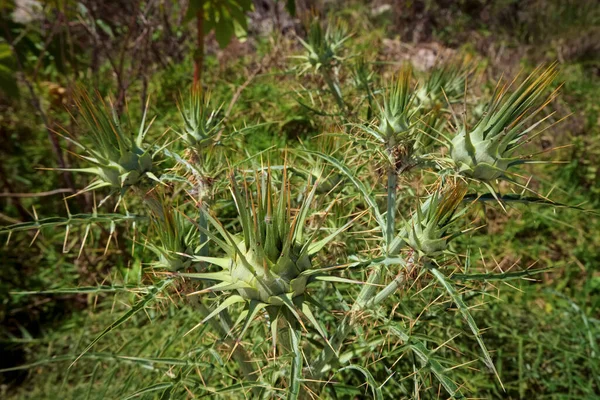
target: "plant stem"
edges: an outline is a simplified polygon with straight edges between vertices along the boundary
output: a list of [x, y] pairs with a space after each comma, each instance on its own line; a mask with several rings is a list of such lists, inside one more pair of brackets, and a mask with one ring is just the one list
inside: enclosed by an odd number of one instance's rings
[[366, 308], [369, 308], [378, 305], [394, 293], [398, 289], [404, 284], [406, 276], [409, 276], [415, 268], [415, 262], [411, 259], [405, 264], [403, 269], [399, 271], [395, 278], [366, 304]]
[[326, 82], [328, 86], [330, 91], [334, 97], [336, 101], [341, 112], [344, 112], [346, 108], [337, 79], [333, 73], [332, 75], [332, 70], [328, 68], [323, 68], [323, 77]]
[[[255, 362], [252, 361], [247, 353], [244, 349], [241, 344], [235, 342], [235, 340], [231, 338], [227, 339], [228, 331], [226, 322], [221, 319], [221, 323], [215, 318], [211, 318], [209, 321], [212, 327], [225, 342], [229, 346], [234, 349], [232, 355], [235, 360], [238, 364], [242, 372], [247, 379], [253, 382], [258, 381], [257, 374], [258, 368], [256, 368]], [[194, 295], [192, 298], [192, 304], [196, 307], [203, 318], [210, 314], [210, 312], [206, 306]]]
[[396, 187], [398, 175], [395, 165], [390, 165], [388, 168], [387, 193], [387, 203], [386, 226], [385, 238], [386, 242], [386, 250], [389, 255], [391, 244], [394, 238], [395, 219], [396, 201]]
[[194, 80], [193, 83], [195, 88], [202, 84], [202, 75], [204, 56], [204, 0], [200, 0], [198, 9], [196, 13], [197, 37], [197, 46], [198, 46], [194, 55]]
[[313, 378], [317, 378], [321, 376], [324, 369], [331, 360], [340, 350], [344, 341], [353, 328], [360, 314], [368, 304], [370, 299], [374, 297], [376, 289], [376, 285], [381, 281], [383, 268], [383, 264], [378, 264], [373, 269], [366, 283], [359, 294], [348, 315], [346, 316], [330, 341], [331, 346], [325, 346], [323, 350], [313, 364], [311, 373]]

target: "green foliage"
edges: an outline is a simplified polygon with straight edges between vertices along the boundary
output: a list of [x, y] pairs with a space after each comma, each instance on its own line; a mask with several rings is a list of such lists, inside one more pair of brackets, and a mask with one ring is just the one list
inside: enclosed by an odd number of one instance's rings
[[8, 96], [17, 97], [19, 96], [19, 90], [16, 77], [16, 64], [9, 45], [5, 43], [0, 43], [0, 87], [3, 93]]
[[252, 0], [190, 0], [187, 14], [186, 21], [190, 21], [197, 16], [197, 13], [202, 9], [204, 35], [214, 30], [216, 39], [221, 48], [226, 47], [234, 36], [240, 33], [244, 33], [248, 30], [246, 17], [245, 13], [252, 9]]
[[[535, 70], [525, 79], [515, 77], [514, 91], [500, 85], [488, 95], [489, 80], [472, 76], [473, 64], [453, 61], [422, 73], [375, 62], [379, 41], [354, 26], [352, 40], [342, 25], [314, 22], [305, 41], [302, 68], [319, 74], [300, 76], [269, 66], [246, 81], [242, 75], [247, 59], [235, 60], [220, 73], [210, 69], [206, 81], [213, 100], [195, 87], [175, 105], [172, 94], [185, 91], [180, 80], [151, 82], [149, 88], [162, 91], [146, 104], [132, 99], [121, 115], [116, 108], [81, 94], [75, 99], [80, 111], [68, 126], [64, 147], [79, 154], [74, 177], [88, 192], [68, 201], [92, 200], [92, 212], [67, 212], [65, 217], [21, 218], [0, 228], [16, 251], [32, 244], [9, 269], [14, 275], [30, 256], [46, 273], [31, 272], [36, 284], [1, 287], [13, 305], [62, 299], [83, 305], [56, 325], [31, 333], [19, 328], [3, 332], [2, 343], [23, 349], [23, 359], [0, 370], [3, 374], [29, 370], [27, 384], [10, 386], [8, 398], [38, 397], [107, 398], [394, 398], [528, 398], [542, 395], [587, 398], [598, 392], [598, 309], [597, 240], [590, 232], [598, 224], [593, 213], [583, 212], [589, 194], [568, 180], [580, 172], [570, 163], [569, 169], [533, 168], [517, 155], [517, 148], [535, 155], [539, 132], [553, 132], [557, 119], [544, 108], [560, 104], [554, 88], [555, 69]], [[345, 56], [365, 48], [373, 47], [353, 64]], [[51, 267], [74, 276], [52, 278]], [[155, 123], [146, 123], [146, 110], [158, 116]], [[512, 177], [535, 176], [523, 186]], [[86, 186], [86, 173], [93, 173], [97, 180]], [[48, 207], [43, 215], [65, 215]], [[331, 96], [323, 96], [319, 86], [326, 84]], [[228, 104], [226, 116], [214, 104]], [[111, 191], [120, 191], [119, 199], [112, 203]], [[205, 17], [214, 2], [204, 2]], [[172, 66], [174, 75], [188, 66]], [[140, 124], [131, 124], [140, 109]], [[555, 186], [571, 189], [571, 196]]]
[[405, 228], [408, 233], [407, 241], [408, 245], [421, 254], [429, 256], [435, 256], [447, 249], [449, 242], [453, 239], [455, 234], [450, 233], [448, 230], [453, 224], [457, 222], [461, 213], [457, 213], [458, 206], [462, 202], [467, 190], [467, 186], [458, 181], [454, 187], [451, 186], [443, 193], [438, 190], [431, 195], [427, 200], [427, 209], [424, 214], [422, 205], [418, 204], [415, 213]]
[[205, 145], [211, 139], [222, 129], [221, 122], [219, 119], [219, 113], [220, 109], [212, 109], [210, 102], [210, 95], [202, 93], [198, 88], [192, 88], [186, 100], [180, 99], [179, 109], [180, 115], [183, 122], [183, 127], [181, 135], [182, 139], [188, 146], [192, 147]]

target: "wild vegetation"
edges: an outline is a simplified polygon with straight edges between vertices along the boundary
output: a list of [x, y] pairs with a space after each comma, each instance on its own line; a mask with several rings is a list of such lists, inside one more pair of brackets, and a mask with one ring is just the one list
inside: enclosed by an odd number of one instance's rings
[[600, 8], [593, 1], [573, 4], [566, 14], [560, 1], [444, 2], [254, 2], [239, 0], [174, 2], [149, 0], [136, 2], [62, 1], [52, 5], [23, 0], [3, 4], [0, 39], [2, 220], [1, 331], [0, 388], [3, 398], [286, 398], [290, 399], [393, 398], [597, 398], [600, 394], [600, 282], [597, 228], [600, 107], [595, 102], [600, 83], [597, 43]]

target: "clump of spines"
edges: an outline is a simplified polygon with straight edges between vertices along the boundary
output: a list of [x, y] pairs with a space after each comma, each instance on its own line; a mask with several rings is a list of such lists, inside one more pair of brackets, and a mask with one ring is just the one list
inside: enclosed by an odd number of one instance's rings
[[147, 104], [136, 136], [128, 113], [124, 112], [124, 117], [120, 117], [112, 104], [106, 104], [99, 94], [96, 95], [97, 99], [93, 100], [85, 90], [79, 90], [75, 96], [74, 102], [83, 122], [84, 136], [90, 143], [81, 143], [70, 137], [66, 138], [85, 151], [86, 155], [79, 156], [94, 167], [71, 169], [71, 171], [95, 174], [99, 179], [88, 186], [85, 190], [91, 190], [107, 186], [118, 189], [123, 189], [141, 182], [144, 177], [159, 181], [153, 171], [155, 167], [153, 160], [152, 146], [143, 142], [153, 121], [146, 125]]
[[440, 187], [431, 195], [427, 199], [423, 205], [417, 204], [416, 211], [411, 219], [407, 223], [406, 229], [407, 235], [407, 242], [409, 246], [420, 254], [429, 257], [434, 257], [447, 250], [449, 242], [461, 233], [460, 232], [450, 233], [448, 232], [458, 220], [463, 213], [457, 211], [467, 191], [467, 185], [462, 180], [452, 184], [447, 188]]
[[308, 52], [302, 57], [306, 62], [305, 70], [312, 67], [317, 71], [322, 68], [329, 69], [342, 59], [341, 50], [343, 45], [348, 38], [348, 28], [345, 22], [338, 20], [330, 20], [325, 31], [320, 22], [316, 17], [310, 23], [308, 29], [307, 42], [299, 38], [300, 42]]
[[[254, 191], [245, 177], [241, 178], [242, 184], [238, 184], [239, 177], [232, 173], [230, 180], [231, 192], [239, 217], [242, 232], [238, 235], [228, 232], [207, 210], [203, 211], [218, 235], [201, 227], [199, 229], [225, 252], [225, 257], [194, 256], [195, 261], [212, 263], [222, 269], [218, 272], [187, 274], [188, 277], [220, 282], [202, 292], [236, 290], [237, 295], [231, 295], [222, 303], [223, 309], [234, 303], [245, 302], [249, 304], [250, 309], [266, 308], [274, 320], [280, 316], [295, 324], [303, 325], [302, 318], [307, 318], [325, 338], [324, 330], [314, 318], [308, 304], [313, 301], [307, 291], [307, 285], [314, 280], [330, 280], [323, 270], [314, 267], [312, 257], [340, 233], [349, 227], [352, 221], [320, 240], [315, 240], [316, 232], [307, 237], [304, 232], [312, 203], [319, 184], [319, 180], [309, 187], [297, 211], [293, 213], [287, 168], [283, 167], [281, 186], [276, 190], [270, 168], [254, 174]], [[249, 313], [248, 318], [252, 319], [256, 315]], [[343, 282], [344, 278], [333, 278]]]
[[392, 83], [391, 88], [387, 90], [383, 97], [383, 104], [380, 108], [379, 125], [378, 132], [388, 142], [396, 143], [399, 141], [408, 137], [412, 124], [412, 116], [414, 115], [413, 102], [415, 98], [411, 88], [412, 70], [405, 66]]
[[511, 166], [527, 162], [523, 157], [515, 156], [514, 151], [537, 135], [529, 135], [545, 118], [532, 124], [532, 121], [556, 95], [556, 90], [538, 107], [538, 101], [546, 89], [551, 85], [557, 74], [557, 68], [553, 65], [543, 71], [539, 68], [532, 72], [512, 94], [508, 95], [507, 92], [510, 87], [498, 85], [485, 112], [472, 129], [462, 122], [459, 132], [451, 141], [451, 157], [459, 172], [465, 176], [485, 182], [501, 178], [507, 178], [507, 171]]
[[222, 119], [219, 119], [220, 108], [215, 109], [211, 107], [211, 98], [210, 93], [202, 92], [201, 88], [197, 87], [193, 87], [189, 92], [185, 99], [181, 97], [178, 104], [178, 109], [183, 125], [180, 134], [183, 141], [189, 146], [194, 148], [202, 145], [212, 138], [219, 132], [222, 127]]

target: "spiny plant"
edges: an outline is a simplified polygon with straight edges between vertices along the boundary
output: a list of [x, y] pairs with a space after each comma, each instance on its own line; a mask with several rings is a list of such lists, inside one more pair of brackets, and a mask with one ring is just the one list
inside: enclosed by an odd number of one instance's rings
[[372, 117], [374, 97], [373, 89], [375, 73], [369, 69], [369, 65], [363, 57], [359, 57], [354, 64], [352, 71], [353, 82], [356, 89], [364, 93], [368, 103], [368, 107], [366, 117], [369, 121]]
[[151, 219], [158, 238], [157, 244], [152, 241], [148, 241], [145, 245], [159, 257], [158, 263], [155, 265], [159, 267], [164, 267], [171, 271], [180, 271], [190, 268], [192, 261], [190, 257], [200, 252], [202, 246], [198, 242], [197, 229], [179, 212], [177, 207], [173, 206], [162, 194], [156, 194], [157, 190], [145, 196], [144, 203], [150, 211]]
[[[181, 125], [165, 147], [146, 144], [145, 136], [162, 137], [143, 121], [137, 135], [107, 108], [82, 97], [78, 102], [92, 145], [81, 144], [82, 162], [92, 166], [76, 170], [93, 173], [99, 178], [86, 189], [99, 194], [104, 186], [119, 190], [131, 199], [125, 206], [140, 209], [138, 214], [93, 213], [14, 224], [0, 229], [4, 233], [97, 223], [132, 225], [143, 234], [122, 239], [149, 250], [137, 258], [126, 286], [113, 279], [97, 288], [62, 288], [63, 293], [125, 293], [132, 304], [113, 322], [67, 359], [82, 364], [97, 344], [122, 325], [148, 312], [150, 319], [173, 307], [189, 308], [193, 321], [176, 331], [168, 343], [147, 342], [159, 356], [175, 341], [198, 340], [198, 348], [175, 359], [155, 358], [153, 362], [175, 368], [136, 388], [128, 397], [151, 396], [174, 399], [177, 395], [272, 398], [342, 398], [347, 388], [367, 383], [373, 398], [436, 397], [464, 398], [470, 387], [456, 372], [463, 364], [480, 360], [502, 394], [502, 377], [473, 313], [473, 298], [485, 290], [484, 283], [530, 276], [541, 270], [477, 273], [461, 265], [463, 249], [455, 238], [467, 233], [470, 213], [479, 203], [491, 200], [558, 206], [547, 199], [498, 193], [490, 186], [496, 179], [508, 179], [508, 169], [527, 160], [514, 152], [536, 134], [529, 134], [546, 120], [533, 121], [549, 102], [538, 103], [556, 76], [555, 67], [536, 70], [509, 96], [507, 87], [497, 87], [483, 117], [454, 118], [454, 138], [448, 120], [468, 75], [446, 66], [422, 82], [417, 82], [409, 67], [385, 83], [368, 74], [366, 61], [355, 68], [356, 83], [369, 97], [369, 102], [355, 101], [358, 109], [378, 104], [379, 110], [365, 122], [347, 110], [336, 71], [347, 36], [343, 27], [324, 30], [318, 21], [312, 23], [305, 46], [304, 66], [322, 72], [344, 117], [327, 119], [333, 133], [323, 140], [311, 140], [296, 149], [275, 149], [259, 154], [245, 154], [224, 144], [217, 146], [222, 132], [229, 129], [199, 90], [180, 102]], [[451, 355], [455, 324], [477, 343], [476, 350]], [[197, 353], [212, 354], [221, 377], [204, 382]], [[159, 154], [175, 167], [157, 176], [153, 155]], [[269, 166], [257, 165], [255, 160], [267, 154]], [[335, 252], [334, 239], [345, 245], [345, 252]], [[220, 175], [230, 176], [218, 185], [210, 185]], [[457, 324], [452, 310], [456, 310], [464, 322]], [[342, 375], [346, 385], [331, 383]], [[122, 358], [140, 360], [139, 356], [118, 355]], [[443, 97], [449, 107], [439, 106]], [[124, 192], [130, 186], [140, 189]]]
[[[444, 170], [444, 157], [434, 153], [428, 155], [440, 169], [433, 174], [446, 177], [440, 187], [422, 204], [417, 205], [417, 211], [398, 233], [395, 232], [396, 218], [398, 174], [397, 165], [392, 161], [388, 167], [387, 196], [387, 213], [380, 213], [377, 200], [372, 197], [371, 191], [347, 165], [323, 153], [318, 154], [340, 170], [359, 191], [373, 213], [382, 233], [382, 258], [368, 260], [372, 268], [368, 281], [369, 285], [362, 288], [349, 312], [337, 329], [331, 340], [332, 352], [326, 348], [313, 365], [313, 378], [319, 378], [334, 365], [345, 340], [360, 324], [359, 316], [383, 302], [403, 286], [407, 277], [416, 270], [420, 275], [431, 274], [457, 306], [479, 344], [485, 365], [499, 377], [490, 354], [483, 340], [480, 330], [455, 285], [441, 268], [450, 240], [460, 234], [460, 230], [448, 232], [466, 212], [459, 207], [466, 194], [466, 185], [461, 183], [448, 186], [448, 176], [452, 171]], [[409, 106], [413, 93], [409, 88], [408, 73], [384, 100], [379, 123], [379, 129], [358, 126], [376, 140], [372, 142], [359, 142], [373, 147], [373, 154], [381, 154], [388, 161], [394, 150], [392, 138], [400, 134], [404, 137], [410, 137], [411, 129], [408, 116], [411, 111]], [[431, 357], [426, 345], [414, 337], [400, 325], [394, 323], [394, 333], [403, 343], [412, 343], [408, 348], [430, 371], [451, 396], [457, 398], [462, 396], [460, 388], [451, 380], [436, 359]], [[515, 100], [527, 105], [519, 111], [525, 113], [556, 75], [543, 72], [540, 79], [544, 84], [535, 90], [521, 92]], [[400, 270], [392, 281], [377, 293], [372, 285], [382, 284], [386, 269], [398, 265]], [[518, 115], [511, 119], [511, 110], [508, 106], [500, 111], [495, 118], [513, 123], [519, 119]], [[406, 244], [423, 257], [410, 256], [408, 260], [400, 255]], [[525, 129], [522, 124], [512, 124], [513, 134], [521, 136], [532, 129]], [[492, 197], [503, 203], [513, 198], [492, 192]], [[422, 106], [423, 96], [416, 97], [417, 107]], [[460, 175], [455, 178], [460, 182]], [[390, 320], [383, 323], [389, 325]]]
[[306, 48], [307, 54], [297, 57], [306, 61], [301, 72], [312, 68], [316, 71], [323, 69], [327, 70], [333, 67], [342, 60], [341, 50], [343, 45], [349, 38], [347, 24], [340, 20], [330, 21], [324, 31], [321, 22], [318, 18], [314, 18], [310, 23], [308, 29], [307, 42], [298, 37], [300, 43]]
[[379, 124], [378, 131], [383, 138], [392, 146], [401, 141], [410, 133], [412, 123], [411, 119], [414, 114], [413, 104], [414, 96], [411, 86], [412, 70], [405, 67], [392, 84], [383, 97], [383, 104], [380, 108]]
[[207, 262], [220, 267], [222, 271], [214, 272], [182, 274], [187, 277], [220, 282], [202, 291], [209, 292], [235, 290], [238, 294], [227, 297], [203, 322], [235, 303], [244, 302], [248, 304], [242, 336], [251, 320], [264, 308], [268, 311], [273, 329], [273, 340], [275, 341], [278, 318], [283, 317], [293, 326], [303, 325], [302, 314], [326, 338], [325, 332], [308, 305], [315, 302], [308, 293], [307, 286], [311, 281], [352, 281], [327, 275], [328, 268], [315, 268], [311, 260], [312, 256], [319, 251], [350, 225], [351, 221], [319, 241], [315, 239], [316, 233], [306, 236], [305, 227], [316, 191], [320, 182], [316, 181], [303, 198], [297, 212], [292, 213], [287, 169], [284, 165], [280, 189], [275, 189], [270, 168], [254, 177], [254, 189], [249, 186], [245, 177], [240, 187], [235, 175], [231, 175], [231, 192], [240, 220], [241, 234], [229, 233], [219, 221], [204, 210], [208, 220], [220, 237], [204, 229], [200, 228], [225, 253], [225, 257], [194, 256], [193, 261]]
[[446, 250], [450, 241], [460, 232], [450, 233], [449, 229], [458, 222], [462, 213], [456, 212], [467, 191], [467, 185], [460, 182], [442, 192], [439, 188], [426, 201], [428, 204], [427, 210], [423, 212], [423, 205], [417, 204], [416, 212], [407, 224], [405, 229], [408, 233], [406, 240], [407, 244], [421, 255], [432, 257], [438, 255]]
[[330, 20], [325, 29], [323, 29], [321, 21], [317, 18], [313, 18], [308, 28], [307, 40], [298, 39], [307, 52], [303, 55], [294, 57], [304, 61], [299, 67], [299, 75], [303, 75], [308, 71], [312, 69], [315, 73], [320, 73], [328, 86], [330, 92], [337, 104], [340, 111], [344, 111], [346, 108], [338, 77], [338, 70], [340, 62], [344, 61], [343, 50], [343, 45], [350, 37], [347, 24], [341, 20]]
[[455, 119], [459, 131], [451, 141], [451, 157], [459, 172], [467, 177], [487, 182], [500, 178], [510, 178], [508, 169], [513, 166], [530, 162], [531, 156], [514, 156], [515, 151], [541, 133], [529, 134], [549, 117], [543, 118], [536, 122], [532, 121], [557, 95], [556, 91], [551, 94], [540, 105], [538, 101], [555, 79], [557, 71], [555, 66], [551, 66], [544, 70], [539, 68], [534, 71], [509, 95], [508, 91], [512, 85], [497, 86], [482, 118], [472, 127]]
[[92, 98], [87, 91], [82, 89], [77, 92], [74, 99], [76, 108], [82, 119], [83, 141], [78, 141], [72, 136], [65, 137], [86, 153], [80, 156], [85, 162], [92, 164], [90, 168], [68, 169], [71, 171], [88, 173], [96, 175], [98, 179], [90, 184], [85, 191], [108, 187], [123, 190], [138, 183], [145, 177], [158, 181], [154, 159], [156, 152], [152, 145], [145, 143], [146, 136], [152, 124], [153, 120], [146, 125], [147, 104], [141, 122], [136, 134], [129, 115], [119, 116], [111, 103], [107, 104], [98, 93]]
[[430, 71], [427, 79], [416, 90], [415, 94], [419, 101], [419, 105], [427, 111], [435, 107], [442, 107], [449, 103], [449, 105], [462, 101], [464, 96], [466, 82], [473, 69], [465, 59], [462, 62], [452, 61], [444, 63], [435, 67]]
[[220, 118], [220, 113], [221, 107], [215, 108], [211, 107], [211, 98], [210, 93], [203, 92], [200, 87], [192, 87], [185, 99], [182, 95], [178, 105], [179, 113], [183, 123], [181, 135], [182, 140], [190, 147], [197, 147], [206, 146], [212, 144], [212, 140], [222, 128], [222, 118]]

